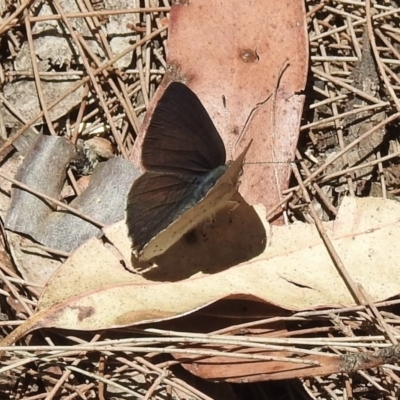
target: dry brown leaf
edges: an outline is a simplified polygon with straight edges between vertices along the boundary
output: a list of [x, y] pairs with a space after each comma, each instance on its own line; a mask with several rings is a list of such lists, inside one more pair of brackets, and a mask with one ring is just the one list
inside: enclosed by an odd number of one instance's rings
[[[26, 332], [41, 327], [54, 327], [81, 330], [96, 330], [166, 320], [188, 314], [226, 297], [253, 298], [290, 310], [302, 310], [328, 306], [332, 307], [355, 304], [352, 297], [333, 264], [314, 226], [300, 223], [289, 226], [273, 227], [271, 245], [260, 255], [235, 267], [210, 275], [198, 275], [182, 281], [157, 283], [146, 280], [143, 276], [133, 274], [122, 268], [120, 254], [128, 255], [128, 248], [111, 251], [97, 239], [92, 239], [79, 248], [57, 271], [44, 289], [36, 314], [27, 323], [16, 329], [8, 340], [13, 341]], [[326, 224], [327, 232], [353, 280], [363, 286], [373, 301], [381, 301], [400, 293], [400, 277], [397, 272], [400, 249], [392, 244], [399, 240], [400, 230], [400, 204], [394, 201], [375, 198], [344, 198], [337, 220]], [[122, 247], [129, 246], [126, 238]], [[119, 229], [126, 229], [122, 221]], [[168, 268], [175, 268], [173, 263]]]
[[211, 0], [205, 2], [175, 2], [171, 8], [168, 43], [168, 72], [153, 100], [135, 146], [134, 163], [140, 164], [141, 141], [146, 130], [152, 107], [156, 104], [162, 92], [170, 81], [183, 81], [197, 94], [211, 117], [225, 144], [228, 158], [235, 159], [249, 142], [253, 140], [245, 165], [240, 192], [250, 205], [261, 203], [268, 209], [280, 202], [279, 194], [287, 187], [291, 171], [288, 161], [293, 159], [297, 142], [304, 98], [300, 93], [305, 87], [308, 68], [308, 48], [304, 4], [303, 0], [274, 0], [249, 3], [238, 0], [231, 1], [228, 8], [222, 1]]
[[[185, 362], [184, 367], [192, 373], [204, 379], [242, 383], [310, 377], [329, 375], [345, 372], [351, 374], [359, 370], [365, 370], [386, 364], [397, 362], [400, 345], [390, 347], [373, 352], [360, 352], [356, 353], [350, 352], [344, 355], [322, 354], [300, 354], [295, 351], [278, 351], [256, 348], [224, 347], [225, 352], [233, 351], [237, 353], [254, 355], [275, 358], [269, 361], [246, 360], [233, 362], [229, 357], [210, 357], [187, 355], [181, 355], [180, 361]], [[201, 346], [200, 350], [210, 349], [211, 346]], [[288, 358], [287, 360], [277, 360], [278, 356]]]

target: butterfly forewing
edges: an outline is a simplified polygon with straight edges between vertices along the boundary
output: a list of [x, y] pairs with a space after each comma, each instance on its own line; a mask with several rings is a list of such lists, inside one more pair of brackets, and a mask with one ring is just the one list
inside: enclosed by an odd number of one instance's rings
[[142, 164], [146, 170], [165, 173], [169, 172], [181, 174], [198, 174], [206, 172], [225, 164], [226, 156], [224, 145], [214, 125], [207, 112], [198, 98], [187, 86], [178, 82], [173, 82], [167, 87], [155, 108], [146, 132], [142, 148]]

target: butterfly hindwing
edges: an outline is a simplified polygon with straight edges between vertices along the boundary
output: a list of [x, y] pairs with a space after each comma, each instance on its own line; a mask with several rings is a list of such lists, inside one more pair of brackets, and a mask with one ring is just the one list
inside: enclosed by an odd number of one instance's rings
[[132, 186], [128, 195], [127, 206], [127, 223], [129, 235], [133, 238], [134, 243], [134, 247], [141, 251], [148, 242], [155, 237], [155, 233], [163, 231], [184, 213], [188, 211], [202, 199], [203, 199], [218, 179], [225, 171], [227, 167], [223, 166], [206, 174], [197, 176], [193, 175], [163, 174], [148, 172], [145, 173], [136, 180]]

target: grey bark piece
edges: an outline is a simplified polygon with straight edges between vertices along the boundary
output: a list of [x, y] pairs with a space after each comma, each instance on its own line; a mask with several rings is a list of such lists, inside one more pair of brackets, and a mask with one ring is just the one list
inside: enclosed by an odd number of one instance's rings
[[[95, 169], [88, 188], [69, 205], [90, 216], [106, 225], [112, 224], [124, 218], [126, 198], [129, 190], [133, 182], [141, 173], [130, 163], [117, 156], [100, 165]], [[40, 241], [47, 246], [65, 251], [72, 251], [78, 247], [90, 238], [94, 236], [99, 237], [102, 235], [102, 231], [90, 223], [70, 213], [61, 210], [52, 213], [49, 217], [43, 231], [41, 233]]]
[[[14, 187], [12, 191], [12, 201], [6, 216], [5, 225], [7, 229], [26, 234], [46, 246], [63, 251], [73, 251], [88, 239], [94, 236], [100, 237], [103, 233], [99, 228], [84, 220], [62, 209], [56, 210], [49, 202], [42, 200], [26, 191]], [[88, 188], [69, 205], [106, 225], [114, 223], [124, 218], [126, 198], [133, 181], [140, 175], [140, 171], [127, 161], [115, 156], [95, 169]], [[39, 136], [31, 148], [17, 174], [16, 179], [49, 196], [58, 199], [65, 179], [65, 173], [67, 165], [76, 154], [74, 146], [63, 138], [46, 136]]]
[[[13, 146], [21, 155], [26, 156], [33, 144], [37, 139], [40, 134], [34, 127], [30, 127], [21, 135], [14, 141]], [[13, 127], [11, 137], [20, 129], [21, 129], [23, 125], [17, 122]]]
[[[31, 188], [57, 199], [64, 183], [66, 174], [66, 168], [71, 159], [76, 156], [74, 145], [63, 138], [50, 136], [39, 136], [34, 142], [29, 151], [23, 163], [17, 173], [15, 179], [27, 185]], [[12, 191], [11, 204], [6, 216], [5, 223], [5, 228], [15, 231], [27, 234], [35, 238], [39, 228], [46, 218], [54, 209], [52, 205], [45, 201], [25, 191], [15, 187]]]

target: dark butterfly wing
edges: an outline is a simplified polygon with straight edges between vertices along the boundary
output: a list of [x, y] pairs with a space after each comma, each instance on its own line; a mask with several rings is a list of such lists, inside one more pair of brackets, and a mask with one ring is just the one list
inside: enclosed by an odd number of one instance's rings
[[150, 172], [146, 172], [136, 180], [132, 186], [128, 195], [126, 214], [126, 218], [129, 236], [133, 239], [133, 245], [140, 252], [144, 247], [148, 243], [161, 232], [206, 196], [207, 192], [213, 187], [215, 183], [224, 173], [227, 167], [224, 165], [206, 174], [197, 176], [193, 175], [161, 174]]
[[167, 87], [155, 108], [144, 138], [142, 150], [142, 163], [145, 169], [155, 172], [168, 172], [180, 174], [198, 174], [206, 172], [225, 164], [226, 158], [225, 147], [214, 125], [207, 112], [198, 98], [185, 84], [174, 82]]

